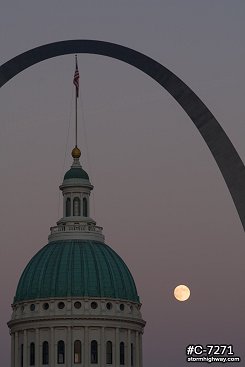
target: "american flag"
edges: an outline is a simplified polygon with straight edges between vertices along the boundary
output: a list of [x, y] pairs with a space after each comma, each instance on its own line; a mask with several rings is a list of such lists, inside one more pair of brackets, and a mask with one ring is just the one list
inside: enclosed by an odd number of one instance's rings
[[79, 73], [77, 61], [77, 55], [76, 57], [76, 66], [74, 75], [73, 84], [75, 85], [76, 89], [76, 98], [80, 97], [79, 96], [79, 77], [80, 79]]

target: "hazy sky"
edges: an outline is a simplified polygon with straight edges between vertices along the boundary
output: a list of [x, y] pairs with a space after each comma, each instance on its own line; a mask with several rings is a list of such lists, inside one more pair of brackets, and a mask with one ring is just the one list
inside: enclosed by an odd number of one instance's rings
[[[93, 199], [93, 215], [99, 225], [103, 225], [107, 243], [119, 253], [128, 265], [135, 279], [142, 304], [143, 317], [147, 322], [144, 335], [144, 367], [181, 367], [189, 365], [185, 362], [185, 347], [191, 343], [234, 344], [235, 355], [245, 358], [245, 314], [245, 255], [244, 232], [227, 188], [212, 156], [193, 123], [177, 103], [158, 84], [138, 70], [119, 61], [96, 55], [79, 55], [79, 62], [83, 118], [79, 107], [79, 140], [82, 151], [82, 161], [95, 187]], [[245, 42], [245, 2], [241, 0], [198, 0], [50, 1], [1, 1], [0, 24], [1, 64], [22, 52], [43, 44], [66, 39], [96, 39], [118, 43], [145, 53], [170, 69], [192, 88], [213, 113], [228, 135], [244, 162], [245, 159], [244, 90]], [[61, 215], [58, 188], [64, 172], [71, 164], [70, 152], [74, 143], [72, 98], [73, 90], [74, 56], [63, 56], [40, 63], [19, 74], [0, 90], [1, 131], [0, 135], [1, 203], [1, 256], [0, 260], [1, 300], [0, 360], [3, 367], [10, 367], [10, 337], [6, 323], [11, 317], [11, 304], [20, 275], [29, 260], [47, 241], [50, 226], [55, 224]], [[172, 294], [174, 286], [185, 282], [191, 289], [191, 299], [185, 303], [175, 301]], [[71, 122], [67, 153], [65, 155], [69, 121]]]

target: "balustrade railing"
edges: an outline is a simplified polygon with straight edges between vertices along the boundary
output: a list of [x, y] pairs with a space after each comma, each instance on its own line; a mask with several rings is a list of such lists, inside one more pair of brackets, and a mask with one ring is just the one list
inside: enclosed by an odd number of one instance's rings
[[98, 226], [85, 224], [78, 225], [74, 224], [75, 225], [60, 225], [52, 227], [50, 227], [51, 234], [52, 234], [60, 232], [91, 232], [102, 233], [102, 229], [104, 228]]

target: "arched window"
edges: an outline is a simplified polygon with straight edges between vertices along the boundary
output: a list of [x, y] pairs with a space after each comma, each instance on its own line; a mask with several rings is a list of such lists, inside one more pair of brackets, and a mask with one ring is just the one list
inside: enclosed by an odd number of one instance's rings
[[72, 199], [68, 198], [66, 200], [66, 217], [72, 216], [71, 215], [71, 200]]
[[92, 342], [91, 340], [91, 364], [94, 364], [98, 363], [98, 346], [97, 341], [93, 340]]
[[35, 364], [35, 344], [32, 342], [30, 345], [30, 366], [34, 366]]
[[120, 365], [124, 365], [125, 363], [125, 351], [124, 342], [121, 342], [120, 345]]
[[76, 364], [80, 364], [81, 362], [81, 342], [80, 340], [76, 340], [74, 343], [74, 363]]
[[57, 350], [57, 363], [60, 364], [64, 364], [65, 362], [65, 345], [64, 341], [60, 340], [58, 343]]
[[21, 363], [21, 367], [23, 367], [23, 344], [21, 344], [21, 358], [20, 356]]
[[42, 364], [44, 365], [48, 365], [49, 363], [49, 345], [47, 341], [44, 341], [42, 345]]
[[111, 341], [107, 341], [106, 346], [106, 364], [112, 364], [112, 343]]
[[88, 206], [87, 199], [85, 198], [83, 198], [83, 216], [86, 217], [88, 216]]
[[81, 208], [80, 199], [77, 197], [75, 197], [73, 201], [73, 216], [80, 216], [81, 214]]
[[133, 343], [131, 343], [131, 366], [134, 366], [134, 354]]

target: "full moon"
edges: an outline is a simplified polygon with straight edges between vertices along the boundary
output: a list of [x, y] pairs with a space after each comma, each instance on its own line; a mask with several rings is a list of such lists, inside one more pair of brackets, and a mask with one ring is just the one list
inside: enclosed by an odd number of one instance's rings
[[175, 298], [179, 301], [186, 301], [190, 296], [190, 289], [185, 285], [178, 285], [174, 290], [174, 294]]

